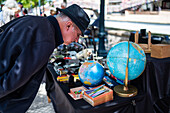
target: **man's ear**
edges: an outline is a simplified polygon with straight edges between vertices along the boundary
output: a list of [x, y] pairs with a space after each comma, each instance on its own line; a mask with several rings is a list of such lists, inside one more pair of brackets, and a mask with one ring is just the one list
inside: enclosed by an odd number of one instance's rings
[[66, 29], [69, 30], [69, 29], [73, 23], [71, 21], [67, 21], [66, 24]]

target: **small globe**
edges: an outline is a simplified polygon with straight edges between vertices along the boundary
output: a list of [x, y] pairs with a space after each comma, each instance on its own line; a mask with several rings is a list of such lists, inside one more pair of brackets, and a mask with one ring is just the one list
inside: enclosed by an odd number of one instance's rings
[[[107, 65], [112, 75], [119, 79], [124, 80], [125, 80], [126, 70], [128, 55], [128, 43], [126, 40], [125, 42], [121, 42], [113, 46], [109, 51], [107, 57]], [[146, 58], [145, 54], [143, 50], [138, 44], [131, 42], [129, 42], [129, 52], [128, 69], [128, 80], [132, 80], [136, 78], [141, 75], [145, 68], [146, 62]]]
[[80, 67], [78, 73], [80, 80], [84, 85], [89, 86], [94, 86], [98, 85], [102, 82], [104, 75], [104, 70], [103, 66], [99, 63], [95, 61], [86, 61], [88, 62], [84, 62]]

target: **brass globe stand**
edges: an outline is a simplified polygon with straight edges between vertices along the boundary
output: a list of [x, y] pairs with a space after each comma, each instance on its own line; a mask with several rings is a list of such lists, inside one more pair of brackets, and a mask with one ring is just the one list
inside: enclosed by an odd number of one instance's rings
[[137, 88], [131, 85], [128, 85], [128, 69], [129, 55], [129, 40], [128, 43], [128, 49], [127, 62], [125, 76], [125, 86], [123, 85], [118, 85], [114, 87], [114, 90], [118, 96], [123, 97], [131, 97], [137, 95]]

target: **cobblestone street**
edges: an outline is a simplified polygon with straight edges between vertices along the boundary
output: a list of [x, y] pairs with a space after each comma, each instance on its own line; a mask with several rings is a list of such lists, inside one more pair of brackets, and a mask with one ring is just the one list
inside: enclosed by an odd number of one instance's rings
[[26, 113], [55, 113], [53, 108], [52, 103], [48, 103], [48, 101], [45, 89], [45, 83], [44, 83], [42, 84], [41, 84], [38, 92], [37, 95], [32, 104]]

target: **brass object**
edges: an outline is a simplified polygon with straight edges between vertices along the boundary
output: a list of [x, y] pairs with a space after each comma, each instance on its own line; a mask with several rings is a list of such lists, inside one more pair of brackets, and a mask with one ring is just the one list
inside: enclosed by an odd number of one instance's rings
[[125, 86], [124, 90], [128, 90], [128, 69], [129, 57], [129, 40], [128, 42], [128, 46], [127, 59], [126, 67], [125, 78]]
[[114, 87], [114, 90], [118, 96], [123, 97], [132, 97], [137, 95], [137, 88], [131, 85], [128, 85], [128, 90], [124, 90], [124, 87], [126, 86], [122, 85], [118, 85]]

